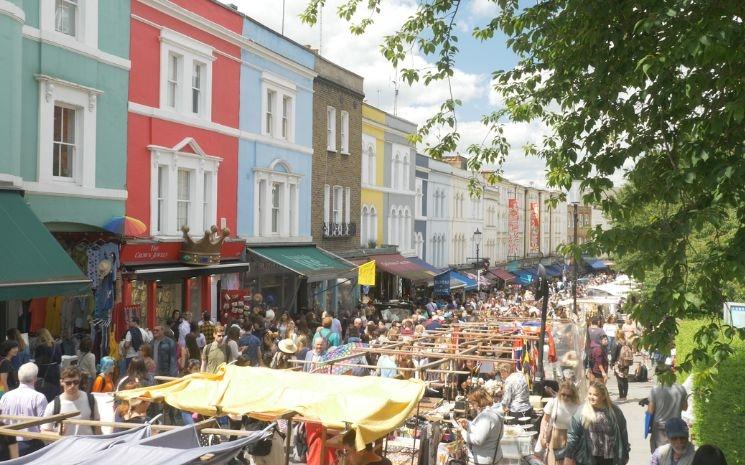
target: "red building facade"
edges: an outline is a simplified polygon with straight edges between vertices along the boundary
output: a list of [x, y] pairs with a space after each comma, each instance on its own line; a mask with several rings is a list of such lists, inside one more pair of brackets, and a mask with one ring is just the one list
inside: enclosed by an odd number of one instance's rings
[[150, 327], [159, 321], [166, 321], [174, 310], [198, 313], [207, 310], [215, 314], [215, 275], [240, 270], [238, 247], [228, 239], [222, 246], [222, 261], [208, 265], [192, 266], [181, 263], [175, 251], [183, 241], [181, 227], [187, 226], [195, 240], [212, 227], [229, 229], [233, 237], [236, 227], [241, 49], [232, 38], [242, 33], [243, 17], [228, 7], [209, 0], [133, 0], [131, 10], [131, 65], [129, 91], [127, 183], [126, 214], [147, 224], [150, 239], [127, 242], [122, 248], [123, 266], [122, 304], [128, 312], [141, 312]]

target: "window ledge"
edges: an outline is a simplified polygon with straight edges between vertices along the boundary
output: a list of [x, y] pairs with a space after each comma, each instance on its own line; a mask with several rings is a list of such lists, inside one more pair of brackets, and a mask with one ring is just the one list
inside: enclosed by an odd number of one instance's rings
[[350, 154], [350, 153], [347, 149], [347, 151], [342, 150], [340, 153], [343, 155], [345, 155], [349, 156]]
[[336, 148], [328, 147], [327, 146], [327, 150], [328, 152], [332, 152], [336, 153], [337, 152]]

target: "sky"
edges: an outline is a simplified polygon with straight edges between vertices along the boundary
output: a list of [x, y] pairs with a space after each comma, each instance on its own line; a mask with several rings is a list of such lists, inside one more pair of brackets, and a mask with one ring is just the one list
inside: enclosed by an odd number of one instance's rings
[[[307, 0], [285, 0], [284, 34], [297, 42], [320, 50], [321, 56], [364, 77], [364, 88], [367, 102], [393, 114], [396, 74], [394, 68], [381, 54], [380, 45], [384, 36], [394, 33], [416, 10], [416, 0], [382, 0], [381, 12], [363, 36], [355, 36], [349, 32], [349, 24], [336, 15], [337, 8], [344, 0], [327, 0], [322, 13], [322, 23], [311, 27], [300, 22], [299, 15], [307, 4]], [[465, 154], [465, 150], [471, 143], [481, 143], [487, 130], [480, 122], [480, 117], [498, 108], [499, 100], [491, 85], [491, 72], [500, 69], [511, 69], [518, 59], [505, 45], [503, 36], [496, 36], [486, 43], [472, 38], [471, 31], [474, 26], [484, 26], [498, 10], [492, 0], [465, 0], [456, 20], [460, 50], [452, 83], [453, 96], [463, 102], [463, 106], [458, 112], [458, 129], [461, 135], [459, 150]], [[545, 165], [542, 160], [523, 156], [522, 147], [529, 142], [538, 143], [547, 130], [542, 123], [517, 123], [506, 121], [504, 133], [511, 145], [510, 155], [503, 167], [505, 178], [525, 184], [533, 183], [537, 186], [545, 186]], [[398, 82], [399, 93], [397, 107], [398, 116], [418, 124], [424, 123], [429, 116], [435, 114], [440, 105], [449, 95], [448, 84], [443, 81], [426, 86], [416, 83], [411, 87], [402, 82]], [[282, 0], [229, 0], [242, 12], [277, 32], [282, 30]], [[404, 66], [424, 67], [435, 60], [414, 50]]]

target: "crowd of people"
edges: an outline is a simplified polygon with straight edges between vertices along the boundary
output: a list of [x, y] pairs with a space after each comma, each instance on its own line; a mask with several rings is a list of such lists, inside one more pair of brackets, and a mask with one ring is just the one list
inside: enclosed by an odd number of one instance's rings
[[[214, 322], [208, 312], [196, 320], [190, 312], [175, 312], [166, 320], [151, 328], [142, 327], [136, 315], [129, 319], [127, 329], [115, 350], [98, 358], [87, 335], [77, 338], [66, 332], [56, 341], [46, 329], [38, 331], [30, 346], [16, 328], [7, 331], [7, 340], [0, 345], [0, 412], [7, 415], [49, 416], [78, 410], [80, 419], [100, 419], [100, 413], [91, 393], [104, 393], [152, 385], [159, 381], [198, 372], [216, 373], [222, 364], [313, 371], [328, 351], [343, 344], [364, 343], [373, 346], [402, 341], [403, 355], [368, 354], [363, 365], [352, 370], [353, 376], [373, 375], [406, 379], [423, 375], [418, 369], [429, 361], [405, 352], [418, 348], [416, 338], [455, 322], [476, 322], [485, 315], [531, 319], [540, 314], [539, 303], [530, 290], [513, 287], [501, 291], [420, 301], [407, 318], [391, 322], [384, 321], [379, 309], [371, 303], [361, 305], [355, 310], [333, 315], [323, 311], [294, 316], [266, 306], [256, 306], [249, 318], [226, 322]], [[614, 315], [593, 314], [588, 317], [584, 359], [588, 386], [586, 397], [580, 398], [577, 379], [565, 378], [543, 410], [536, 450], [547, 463], [562, 465], [623, 465], [629, 461], [629, 444], [626, 420], [617, 403], [627, 400], [630, 371], [639, 352], [640, 327], [628, 318], [619, 322]], [[459, 421], [461, 434], [469, 446], [469, 463], [476, 465], [497, 465], [501, 456], [499, 445], [506, 417], [521, 418], [534, 416], [526, 376], [509, 361], [500, 364], [464, 361], [457, 366], [470, 374], [452, 377], [453, 394], [466, 394], [474, 419]], [[681, 414], [687, 408], [688, 392], [678, 384], [656, 386], [649, 395], [647, 410], [651, 418], [650, 437], [651, 465], [694, 465], [727, 463], [698, 458], [722, 453], [712, 446], [694, 448]], [[120, 422], [143, 423], [151, 419], [156, 410], [145, 400], [135, 399], [115, 403], [115, 420]], [[576, 322], [579, 316], [561, 303], [572, 291], [559, 280], [552, 284], [548, 307], [549, 318]], [[45, 445], [40, 441], [3, 436], [0, 459], [28, 454]], [[63, 435], [98, 434], [97, 428], [87, 426], [63, 427], [50, 423], [28, 431], [54, 431]], [[188, 424], [199, 418], [194, 414], [165, 407], [165, 422]], [[471, 384], [472, 375], [500, 381], [498, 391]], [[613, 402], [606, 386], [611, 373], [617, 378], [619, 398]], [[587, 287], [611, 280], [607, 276], [589, 278]], [[439, 394], [447, 396], [447, 387]], [[584, 294], [584, 284], [577, 292]]]

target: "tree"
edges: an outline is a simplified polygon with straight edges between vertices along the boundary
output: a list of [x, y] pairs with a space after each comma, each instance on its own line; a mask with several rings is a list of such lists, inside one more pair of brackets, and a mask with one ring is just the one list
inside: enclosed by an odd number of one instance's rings
[[[611, 230], [594, 232], [593, 241], [584, 247], [586, 251], [604, 251], [625, 260], [629, 273], [653, 286], [643, 293], [634, 316], [650, 324], [649, 344], [664, 349], [674, 338], [677, 318], [720, 315], [726, 287], [741, 288], [745, 279], [745, 50], [745, 11], [740, 0], [594, 0], [544, 0], [521, 6], [517, 0], [494, 0], [500, 11], [471, 33], [487, 43], [499, 31], [507, 36], [507, 44], [520, 58], [515, 69], [493, 71], [494, 85], [505, 101], [504, 107], [482, 117], [491, 134], [485, 144], [469, 146], [469, 167], [478, 170], [485, 164], [502, 163], [509, 149], [500, 125], [507, 118], [517, 122], [543, 121], [551, 131], [539, 144], [525, 147], [526, 154], [541, 157], [547, 164], [547, 184], [566, 191], [574, 179], [581, 179], [585, 201], [596, 203], [613, 222]], [[420, 0], [417, 12], [381, 44], [382, 53], [393, 65], [402, 66], [411, 47], [435, 60], [431, 69], [401, 68], [401, 75], [407, 82], [450, 80], [458, 54], [456, 21], [462, 0]], [[424, 149], [435, 158], [455, 150], [458, 140], [456, 112], [460, 102], [450, 97], [412, 139], [421, 144], [434, 130], [446, 132]], [[380, 0], [346, 0], [338, 9], [339, 16], [349, 21], [352, 32], [360, 34], [384, 13]], [[733, 329], [716, 325], [697, 335], [697, 360], [728, 355], [727, 345], [714, 347], [722, 330], [733, 336]], [[610, 195], [613, 174], [625, 169], [627, 182], [633, 186], [621, 195]], [[312, 24], [322, 0], [311, 0], [301, 19]], [[656, 309], [652, 315], [640, 310]]]

